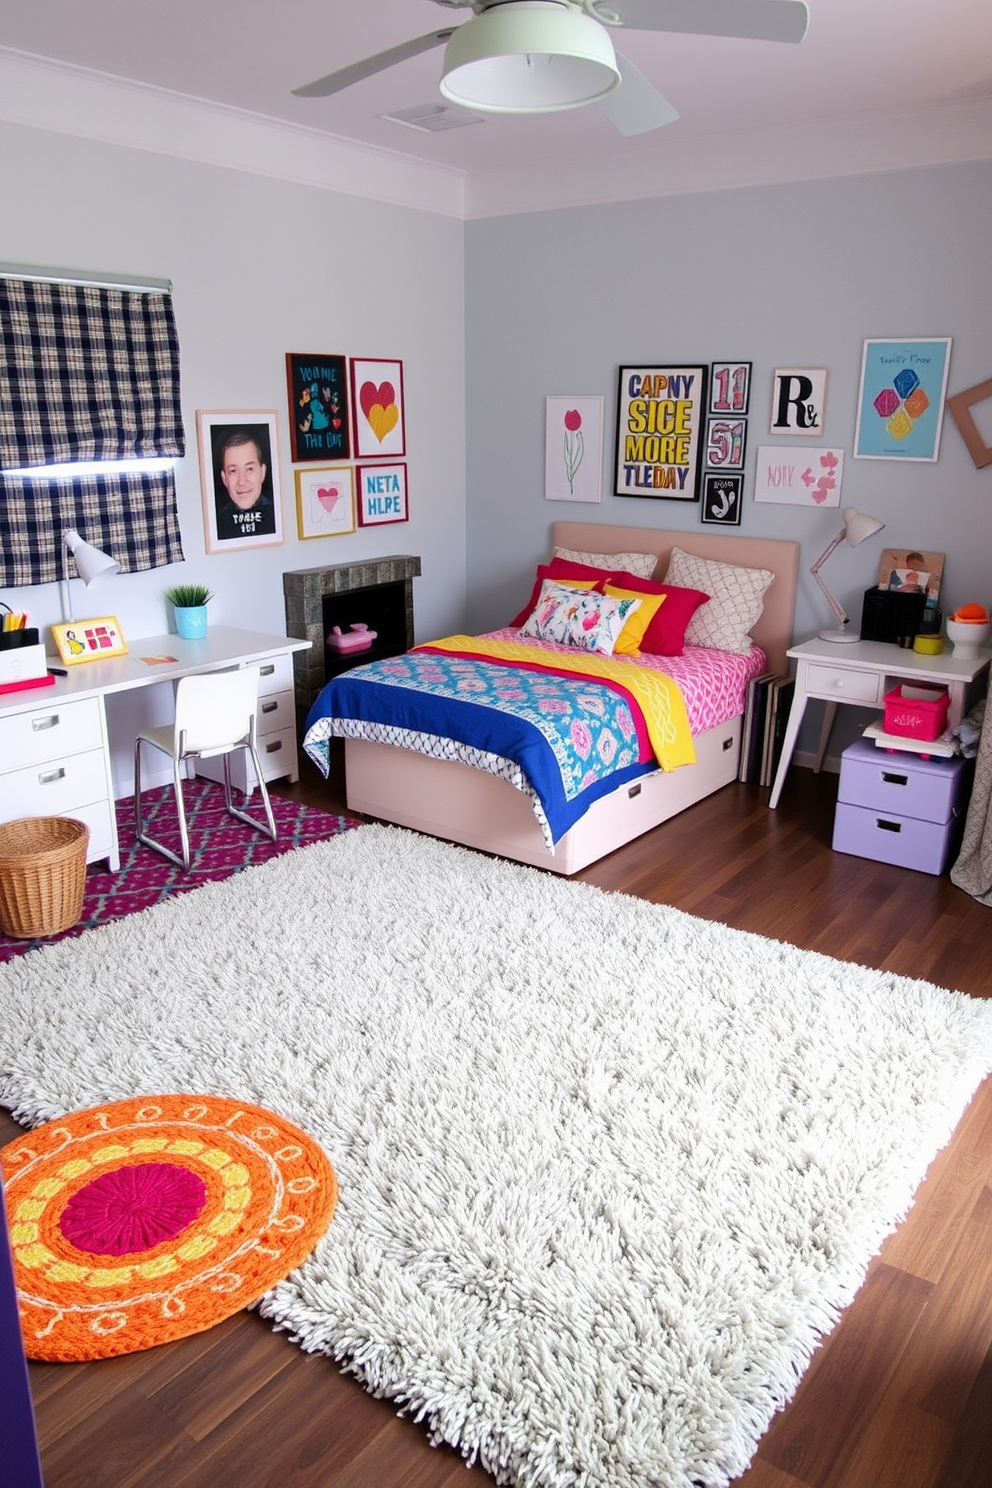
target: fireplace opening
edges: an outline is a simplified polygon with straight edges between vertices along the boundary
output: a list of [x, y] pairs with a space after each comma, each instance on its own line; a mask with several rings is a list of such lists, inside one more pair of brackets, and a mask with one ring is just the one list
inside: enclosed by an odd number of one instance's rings
[[[406, 590], [405, 581], [399, 580], [324, 596], [322, 602], [324, 642], [324, 674], [327, 681], [356, 666], [400, 654], [408, 649]], [[372, 637], [368, 645], [364, 644], [365, 635]]]

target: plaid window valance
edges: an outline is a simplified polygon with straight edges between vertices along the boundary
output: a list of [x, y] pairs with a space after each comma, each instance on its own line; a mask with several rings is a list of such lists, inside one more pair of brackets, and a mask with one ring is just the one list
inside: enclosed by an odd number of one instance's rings
[[112, 552], [127, 572], [182, 560], [173, 471], [28, 482], [3, 473], [14, 469], [69, 461], [182, 456], [186, 450], [180, 403], [179, 352], [171, 296], [166, 293], [18, 278], [0, 279], [0, 505], [0, 585], [11, 587], [51, 582], [65, 575], [62, 531], [74, 526], [88, 542]]

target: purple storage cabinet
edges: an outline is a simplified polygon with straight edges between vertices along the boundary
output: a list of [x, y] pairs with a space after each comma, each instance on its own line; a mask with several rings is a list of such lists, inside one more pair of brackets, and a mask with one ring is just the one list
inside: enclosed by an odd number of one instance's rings
[[938, 875], [943, 873], [960, 842], [974, 762], [960, 758], [923, 757], [912, 752], [880, 750], [869, 740], [859, 740], [843, 752], [832, 846], [833, 850]]

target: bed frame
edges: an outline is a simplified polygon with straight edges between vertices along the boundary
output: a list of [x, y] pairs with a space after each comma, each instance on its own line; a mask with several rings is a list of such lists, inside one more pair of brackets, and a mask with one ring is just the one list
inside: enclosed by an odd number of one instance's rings
[[[742, 725], [740, 717], [694, 738], [698, 763], [669, 772], [658, 771], [600, 798], [557, 844], [554, 855], [547, 850], [528, 797], [505, 781], [461, 763], [433, 759], [396, 746], [349, 739], [345, 741], [347, 803], [350, 810], [560, 874], [570, 876], [736, 779]], [[775, 671], [787, 670], [786, 651], [791, 644], [799, 555], [799, 543], [714, 532], [686, 532], [561, 522], [553, 525], [553, 545], [581, 551], [657, 553], [656, 577], [665, 575], [673, 545], [699, 556], [773, 571], [777, 579], [766, 593], [762, 615], [751, 631]]]

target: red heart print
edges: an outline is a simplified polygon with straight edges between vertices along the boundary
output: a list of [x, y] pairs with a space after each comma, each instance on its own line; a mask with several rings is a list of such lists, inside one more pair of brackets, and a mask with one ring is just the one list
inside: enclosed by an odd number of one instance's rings
[[385, 381], [377, 388], [372, 381], [367, 381], [362, 386], [360, 392], [360, 407], [368, 420], [371, 408], [378, 404], [384, 409], [390, 407], [395, 401], [395, 391], [392, 382]]

